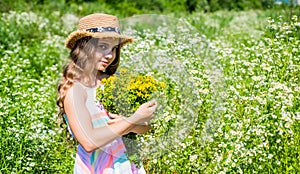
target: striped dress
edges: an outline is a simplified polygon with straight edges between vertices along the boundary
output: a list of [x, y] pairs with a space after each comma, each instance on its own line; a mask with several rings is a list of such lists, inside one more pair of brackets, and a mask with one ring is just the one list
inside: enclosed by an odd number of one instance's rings
[[[137, 169], [134, 163], [130, 163], [126, 153], [126, 149], [121, 137], [108, 144], [92, 152], [87, 153], [79, 143], [78, 147], [74, 167], [74, 174], [142, 174], [146, 173], [143, 167]], [[96, 88], [87, 87], [78, 82], [74, 82], [80, 84], [84, 88], [87, 93], [87, 97], [86, 106], [89, 111], [92, 118], [92, 126], [95, 128], [106, 126], [109, 119], [107, 111], [104, 109], [103, 105], [96, 102]], [[69, 126], [68, 126], [69, 132], [74, 136]], [[68, 122], [66, 115], [65, 116], [66, 121], [68, 125]]]

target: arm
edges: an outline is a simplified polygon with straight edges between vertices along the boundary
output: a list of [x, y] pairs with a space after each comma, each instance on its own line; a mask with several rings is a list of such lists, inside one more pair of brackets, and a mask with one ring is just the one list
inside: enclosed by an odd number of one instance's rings
[[[128, 130], [129, 131], [124, 133], [127, 134], [130, 132], [136, 133], [139, 134], [143, 134], [149, 131], [151, 127], [149, 124], [149, 122], [144, 122], [146, 123], [139, 124], [135, 124], [132, 128]], [[126, 117], [124, 116], [123, 116], [115, 114], [109, 113], [109, 116], [114, 119], [112, 119], [108, 121], [108, 124], [111, 125], [115, 123], [120, 121]]]
[[69, 125], [78, 141], [87, 152], [90, 152], [111, 142], [122, 135], [128, 132], [136, 125], [150, 120], [153, 116], [157, 105], [156, 101], [152, 101], [145, 103], [131, 116], [125, 119], [120, 120], [118, 123], [99, 128], [93, 128], [90, 114], [85, 104], [87, 96], [86, 92], [79, 84], [75, 84], [70, 88], [68, 90], [64, 102], [64, 108], [69, 121]]
[[134, 126], [133, 122], [130, 122], [124, 119], [116, 124], [103, 127], [99, 128], [92, 128], [92, 122], [90, 114], [85, 104], [86, 98], [86, 92], [81, 86], [74, 84], [67, 92], [66, 97], [64, 101], [64, 106], [66, 114], [68, 118], [70, 127], [72, 130], [76, 138], [82, 146], [88, 153], [94, 150], [111, 142], [129, 130]]
[[139, 134], [143, 134], [149, 131], [151, 127], [150, 125], [136, 125], [129, 131]]

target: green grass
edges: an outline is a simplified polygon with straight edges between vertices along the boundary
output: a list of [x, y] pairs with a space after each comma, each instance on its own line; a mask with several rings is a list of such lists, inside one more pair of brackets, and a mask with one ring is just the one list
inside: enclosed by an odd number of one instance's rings
[[[169, 94], [160, 94], [164, 99], [160, 104], [166, 108], [159, 110], [150, 133], [144, 135], [142, 145], [144, 149], [148, 149], [151, 155], [145, 150], [144, 166], [149, 173], [294, 173], [300, 172], [299, 154], [300, 150], [300, 91], [299, 82], [300, 68], [299, 35], [300, 27], [299, 18], [282, 15], [281, 19], [276, 11], [255, 11], [235, 12], [222, 11], [208, 14], [196, 13], [183, 18], [190, 23], [180, 22], [175, 24], [172, 17], [166, 17], [168, 24], [161, 27], [167, 31], [157, 33], [153, 30], [145, 30], [139, 26], [132, 31], [124, 29], [124, 33], [130, 33], [137, 39], [134, 44], [126, 46], [122, 54], [122, 67], [132, 68], [135, 73], [148, 74], [170, 86]], [[0, 173], [71, 173], [73, 166], [76, 149], [76, 145], [66, 142], [65, 130], [57, 125], [56, 90], [63, 66], [68, 58], [68, 53], [64, 46], [64, 39], [75, 26], [70, 19], [64, 21], [64, 12], [53, 13], [49, 17], [47, 12], [8, 12], [1, 14], [0, 25], [0, 80], [0, 116], [1, 154]], [[184, 128], [189, 128], [180, 135], [176, 134]], [[184, 31], [188, 27], [190, 32]], [[163, 148], [156, 148], [159, 144]], [[182, 118], [181, 115], [190, 115]], [[131, 62], [138, 60], [135, 64]], [[66, 21], [71, 23], [66, 25]]]

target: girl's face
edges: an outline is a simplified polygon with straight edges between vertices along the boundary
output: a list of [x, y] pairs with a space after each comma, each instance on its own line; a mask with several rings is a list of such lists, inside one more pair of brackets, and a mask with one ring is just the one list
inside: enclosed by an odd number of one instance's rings
[[102, 71], [104, 71], [114, 60], [116, 56], [116, 50], [118, 46], [119, 42], [119, 40], [118, 39], [110, 38], [101, 38], [103, 39], [99, 39], [97, 46], [96, 44], [95, 57], [96, 69]]

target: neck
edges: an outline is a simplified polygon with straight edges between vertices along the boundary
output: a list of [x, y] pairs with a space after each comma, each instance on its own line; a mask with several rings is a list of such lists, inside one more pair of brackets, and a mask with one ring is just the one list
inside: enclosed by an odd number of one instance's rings
[[100, 81], [105, 78], [109, 78], [107, 77], [111, 76], [103, 72], [99, 71], [98, 72], [96, 76], [97, 80], [101, 80]]

